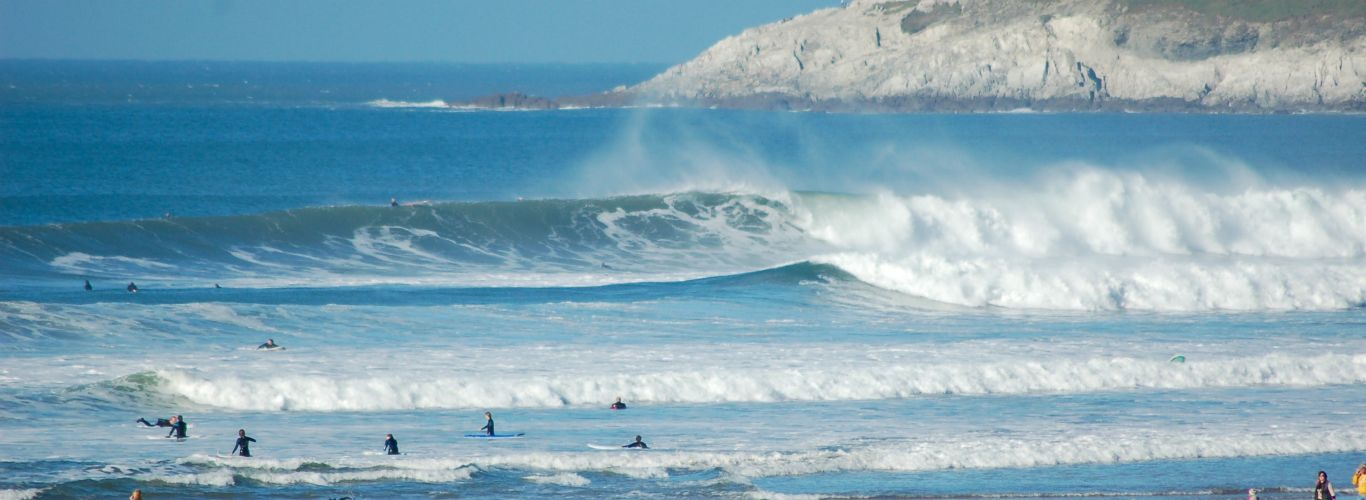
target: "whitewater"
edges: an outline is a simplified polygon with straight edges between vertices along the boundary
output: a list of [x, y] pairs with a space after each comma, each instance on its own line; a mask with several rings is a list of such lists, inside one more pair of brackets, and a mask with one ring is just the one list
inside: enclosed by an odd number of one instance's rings
[[[1366, 451], [1366, 123], [1360, 116], [1006, 115], [839, 115], [671, 109], [587, 109], [509, 113], [446, 109], [467, 94], [424, 95], [407, 80], [354, 86], [327, 102], [298, 84], [113, 103], [99, 84], [21, 98], [0, 91], [0, 217], [0, 498], [112, 497], [137, 488], [154, 497], [700, 497], [719, 498], [1238, 497], [1255, 487], [1266, 498], [1303, 497], [1320, 469], [1345, 493]], [[190, 423], [185, 441], [134, 422], [180, 414]], [[482, 425], [485, 410], [520, 440], [465, 439]], [[548, 90], [568, 86], [555, 71], [533, 68], [517, 75]], [[257, 439], [251, 458], [228, 456], [238, 428]], [[509, 74], [465, 68], [470, 93]], [[447, 78], [451, 69], [407, 68], [402, 78]], [[602, 450], [638, 436], [649, 451]], [[394, 434], [404, 455], [381, 454], [384, 435]], [[82, 74], [79, 63], [54, 64], [54, 74]], [[269, 338], [285, 350], [257, 350]], [[606, 409], [618, 397], [629, 409]]]

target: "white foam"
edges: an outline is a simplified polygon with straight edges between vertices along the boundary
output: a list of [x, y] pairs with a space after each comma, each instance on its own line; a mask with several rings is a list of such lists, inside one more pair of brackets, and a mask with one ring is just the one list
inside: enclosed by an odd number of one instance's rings
[[29, 500], [35, 498], [47, 489], [45, 488], [35, 488], [31, 489], [0, 489], [0, 500]]
[[1206, 192], [1187, 183], [1154, 179], [1144, 175], [1073, 166], [1029, 186], [1017, 186], [1005, 193], [981, 191], [949, 197], [940, 195], [897, 196], [886, 192], [870, 197], [803, 196], [795, 199], [793, 221], [814, 237], [829, 244], [834, 250], [813, 256], [812, 261], [835, 265], [876, 286], [951, 304], [1036, 309], [1088, 310], [1125, 309], [1168, 311], [1240, 310], [1338, 310], [1366, 304], [1366, 189], [1303, 187], [1255, 187], [1235, 193]]
[[226, 470], [216, 470], [207, 472], [178, 474], [170, 473], [162, 473], [143, 475], [136, 478], [142, 481], [159, 482], [168, 484], [183, 485], [225, 487], [235, 485], [235, 480], [232, 471]]
[[175, 369], [157, 370], [161, 391], [201, 404], [237, 410], [284, 411], [366, 411], [441, 408], [557, 407], [600, 404], [617, 396], [640, 402], [693, 403], [857, 400], [899, 398], [944, 394], [963, 395], [1065, 393], [1123, 390], [1266, 386], [1311, 386], [1366, 383], [1366, 354], [1271, 355], [1228, 357], [1174, 365], [1161, 356], [1151, 359], [1120, 357], [1063, 358], [1048, 360], [1035, 358], [982, 361], [928, 361], [908, 353], [887, 353], [884, 360], [825, 358], [823, 365], [814, 364], [798, 369], [783, 365], [736, 368], [726, 364], [660, 372], [610, 373], [564, 365], [558, 374], [494, 374], [414, 377], [406, 371], [385, 375], [354, 376], [290, 373], [282, 370], [244, 377]]
[[[1074, 427], [1025, 437], [992, 435], [930, 436], [914, 441], [882, 441], [870, 446], [840, 446], [817, 449], [778, 451], [656, 451], [645, 453], [539, 452], [509, 452], [491, 455], [457, 456], [385, 463], [347, 459], [213, 461], [200, 458], [199, 462], [228, 467], [247, 477], [276, 484], [335, 484], [339, 482], [397, 479], [430, 482], [466, 480], [475, 469], [507, 468], [546, 472], [525, 477], [530, 481], [571, 486], [587, 486], [583, 472], [606, 472], [653, 479], [668, 477], [666, 470], [702, 471], [719, 469], [735, 476], [732, 481], [742, 482], [747, 478], [857, 471], [909, 472], [958, 469], [1030, 468], [1063, 465], [1128, 463], [1161, 460], [1178, 460], [1353, 452], [1366, 450], [1366, 432], [1348, 428], [1335, 433], [1306, 433], [1291, 431], [1255, 431], [1235, 433], [1202, 433], [1180, 428], [1161, 431], [1114, 431], [1103, 433], [1079, 433]], [[310, 472], [296, 470], [305, 463], [364, 470], [346, 472]]]
[[407, 101], [383, 99], [368, 101], [367, 105], [380, 108], [450, 108], [449, 104], [440, 99], [428, 101]]
[[587, 486], [592, 482], [588, 479], [575, 473], [566, 472], [550, 475], [532, 475], [524, 477], [527, 481], [543, 484], [551, 484], [574, 487], [583, 487]]

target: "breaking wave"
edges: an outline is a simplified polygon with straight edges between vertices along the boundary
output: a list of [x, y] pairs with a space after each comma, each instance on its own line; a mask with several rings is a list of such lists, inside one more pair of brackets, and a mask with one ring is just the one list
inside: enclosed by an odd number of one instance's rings
[[803, 262], [834, 266], [865, 283], [932, 301], [963, 306], [1056, 310], [1242, 311], [1275, 310], [1339, 310], [1366, 305], [1366, 190], [1305, 187], [1260, 187], [1234, 193], [1211, 193], [1183, 183], [1152, 180], [1140, 174], [1081, 169], [1010, 193], [972, 196], [790, 193], [767, 196], [726, 193], [688, 193], [592, 199], [430, 204], [400, 207], [320, 207], [257, 215], [0, 228], [0, 259], [11, 264], [0, 274], [43, 280], [88, 278], [176, 283], [192, 279], [222, 282], [239, 287], [407, 285], [428, 286], [593, 286], [635, 282], [668, 282], [745, 273]]
[[1366, 383], [1366, 355], [1327, 354], [1307, 357], [1276, 355], [1236, 357], [1185, 364], [1127, 358], [1096, 358], [1075, 360], [924, 363], [912, 361], [849, 366], [790, 368], [704, 368], [636, 374], [577, 373], [553, 376], [443, 377], [415, 377], [405, 373], [358, 377], [294, 374], [240, 376], [202, 374], [196, 371], [173, 369], [155, 371], [156, 384], [145, 386], [157, 397], [172, 398], [217, 408], [260, 411], [371, 411], [452, 408], [545, 408], [599, 404], [618, 396], [637, 402], [698, 404], [734, 402], [827, 401], [889, 399], [934, 395], [970, 396], [1004, 394], [1065, 393], [1154, 389], [1189, 389], [1264, 386], [1314, 386]]

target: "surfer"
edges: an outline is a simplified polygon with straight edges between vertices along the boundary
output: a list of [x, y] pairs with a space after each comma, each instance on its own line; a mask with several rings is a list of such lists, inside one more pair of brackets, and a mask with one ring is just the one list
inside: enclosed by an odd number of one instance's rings
[[398, 207], [399, 203], [397, 202], [396, 198], [392, 197], [391, 196], [390, 205], [392, 207]]
[[174, 437], [178, 439], [183, 439], [187, 437], [187, 425], [182, 415], [177, 415], [171, 418], [172, 425], [171, 426], [171, 430], [166, 437]]
[[232, 452], [230, 454], [235, 453], [240, 449], [239, 455], [243, 457], [251, 457], [249, 449], [249, 442], [255, 442], [256, 440], [247, 436], [244, 429], [239, 429], [238, 433], [238, 437]]
[[610, 407], [610, 409], [615, 410], [622, 410], [627, 409], [627, 405], [623, 403], [620, 397], [617, 397], [614, 403]]
[[486, 411], [484, 415], [486, 418], [486, 425], [479, 430], [485, 430], [488, 436], [493, 436], [495, 433], [495, 424], [491, 412]]
[[398, 443], [392, 434], [386, 434], [386, 439], [384, 442], [384, 449], [386, 454], [391, 455], [399, 455]]
[[130, 293], [135, 293], [139, 290], [136, 284], [135, 283], [130, 281], [131, 282], [127, 285], [126, 290]]
[[1336, 500], [1336, 496], [1332, 486], [1327, 477], [1326, 472], [1322, 470], [1318, 472], [1318, 478], [1314, 490], [1314, 500]]
[[642, 440], [642, 436], [637, 435], [634, 442], [622, 446], [622, 448], [631, 448], [650, 449]]
[[258, 350], [265, 349], [274, 349], [281, 347], [272, 340], [274, 339], [268, 339], [266, 342], [258, 346]]
[[137, 422], [141, 423], [148, 427], [171, 427], [174, 425], [174, 421], [175, 417], [170, 417], [169, 419], [157, 418], [155, 425], [143, 418], [137, 419]]
[[84, 290], [87, 291], [92, 291], [93, 287], [89, 280], [88, 279], [84, 281]]

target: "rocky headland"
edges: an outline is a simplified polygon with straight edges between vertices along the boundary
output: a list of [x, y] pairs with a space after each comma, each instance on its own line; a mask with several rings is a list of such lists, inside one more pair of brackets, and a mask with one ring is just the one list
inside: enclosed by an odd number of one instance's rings
[[680, 106], [832, 111], [931, 112], [1069, 111], [1290, 112], [1366, 112], [1366, 0], [915, 0], [911, 1], [851, 0], [844, 5], [753, 28], [719, 42], [694, 59], [671, 68], [644, 83], [599, 94], [558, 99], [555, 106]]

